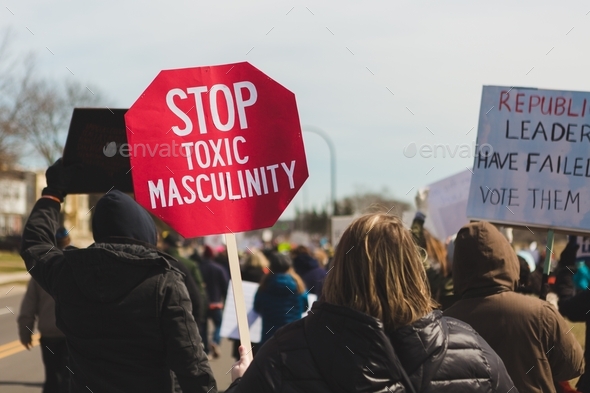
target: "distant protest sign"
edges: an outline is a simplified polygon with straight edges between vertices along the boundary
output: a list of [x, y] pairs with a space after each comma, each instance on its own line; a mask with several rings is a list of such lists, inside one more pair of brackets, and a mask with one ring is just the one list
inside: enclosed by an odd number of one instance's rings
[[436, 182], [429, 185], [427, 221], [431, 221], [436, 230], [436, 236], [443, 240], [457, 233], [461, 227], [469, 223], [467, 216], [467, 206], [469, 194], [469, 190], [472, 173], [468, 170], [464, 171]]
[[232, 64], [161, 71], [125, 115], [135, 196], [138, 202], [187, 238], [209, 235], [240, 232], [270, 227], [274, 224], [307, 179], [308, 173], [298, 113], [294, 94], [250, 64], [244, 62]]
[[484, 86], [481, 104], [477, 144], [479, 148], [475, 157], [467, 210], [468, 218], [481, 219], [504, 224], [548, 228], [570, 232], [590, 232], [590, 93], [582, 92]]
[[331, 218], [331, 237], [332, 247], [336, 247], [338, 244], [342, 235], [346, 229], [354, 220], [356, 216], [350, 215], [348, 216], [336, 216]]
[[576, 257], [579, 259], [587, 260], [590, 261], [590, 236], [578, 236], [576, 240], [579, 246]]
[[[75, 178], [71, 179], [65, 191], [69, 194], [100, 193], [105, 193], [114, 188], [124, 192], [133, 192], [130, 168], [129, 155], [125, 155], [124, 150], [127, 145], [127, 139], [124, 118], [127, 109], [100, 108], [75, 108], [73, 112], [63, 155], [64, 166], [79, 165], [82, 169], [76, 172]], [[120, 150], [122, 154], [117, 154]]]
[[[243, 301], [244, 301], [247, 313], [248, 324], [250, 331], [251, 340], [255, 343], [259, 342], [262, 334], [262, 321], [258, 313], [254, 312], [254, 305], [255, 295], [258, 289], [259, 285], [258, 283], [244, 281], [242, 282], [243, 294]], [[228, 338], [239, 339], [238, 324], [235, 311], [235, 307], [233, 289], [232, 285], [229, 285], [226, 297], [226, 301], [222, 317], [222, 323], [219, 336]]]

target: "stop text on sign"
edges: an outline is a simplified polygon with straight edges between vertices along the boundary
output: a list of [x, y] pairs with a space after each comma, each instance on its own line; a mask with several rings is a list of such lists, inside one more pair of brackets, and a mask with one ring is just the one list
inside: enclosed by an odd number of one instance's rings
[[[172, 126], [172, 131], [179, 136], [186, 136], [192, 133], [193, 129], [193, 123], [189, 115], [182, 110], [176, 105], [175, 100], [178, 97], [182, 100], [190, 99], [189, 94], [194, 101], [194, 107], [197, 115], [199, 131], [202, 135], [207, 133], [207, 127], [205, 119], [205, 108], [203, 94], [208, 94], [209, 112], [211, 114], [212, 120], [217, 130], [225, 132], [229, 131], [235, 126], [235, 116], [237, 111], [239, 123], [241, 129], [247, 129], [248, 127], [245, 110], [246, 107], [254, 105], [257, 99], [257, 91], [253, 83], [248, 81], [233, 83], [233, 89], [223, 84], [215, 84], [209, 89], [205, 86], [190, 87], [185, 90], [178, 88], [174, 88], [168, 91], [166, 98], [166, 102], [168, 107], [184, 124], [182, 128], [177, 125]], [[225, 108], [227, 111], [227, 118], [224, 123], [220, 116], [220, 112], [218, 106], [218, 96], [222, 96], [225, 101]], [[249, 94], [249, 98], [245, 99], [242, 90], [247, 90]], [[237, 109], [234, 109], [234, 102]]]

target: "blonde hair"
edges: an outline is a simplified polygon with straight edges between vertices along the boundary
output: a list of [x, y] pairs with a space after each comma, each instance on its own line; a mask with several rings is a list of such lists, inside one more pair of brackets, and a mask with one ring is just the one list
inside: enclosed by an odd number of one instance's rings
[[269, 267], [269, 262], [265, 255], [261, 251], [257, 249], [253, 249], [250, 254], [247, 254], [244, 260], [242, 267], [253, 267], [257, 268], [264, 269]]
[[321, 267], [325, 267], [327, 264], [329, 259], [327, 254], [323, 249], [319, 248], [314, 251], [314, 258], [317, 260]]
[[447, 263], [447, 251], [445, 245], [428, 231], [424, 228], [424, 236], [426, 244], [426, 250], [428, 257], [435, 261], [440, 263], [441, 267], [441, 271], [444, 277], [447, 277], [449, 273]]
[[306, 286], [304, 282], [300, 276], [296, 273], [292, 266], [292, 262], [289, 256], [276, 252], [270, 252], [266, 254], [266, 255], [272, 269], [271, 272], [262, 277], [259, 288], [263, 290], [266, 288], [269, 279], [272, 275], [283, 273], [291, 276], [296, 284], [298, 294], [303, 294], [306, 290]]
[[433, 310], [438, 305], [431, 298], [423, 262], [412, 235], [403, 225], [399, 218], [384, 213], [366, 215], [355, 220], [344, 232], [336, 250], [332, 268], [327, 276], [323, 289], [322, 299], [329, 303], [348, 307], [380, 319], [383, 323], [386, 330], [391, 330], [413, 323]]
[[286, 272], [295, 280], [295, 281], [297, 285], [297, 292], [298, 294], [302, 294], [306, 292], [306, 286], [303, 280], [295, 271], [292, 267]]
[[[301, 295], [306, 292], [306, 286], [301, 277], [295, 272], [293, 268], [289, 268], [285, 273], [292, 277], [296, 284], [297, 290], [297, 294]], [[266, 288], [268, 281], [275, 273], [266, 273], [262, 278], [258, 287], [262, 290]]]

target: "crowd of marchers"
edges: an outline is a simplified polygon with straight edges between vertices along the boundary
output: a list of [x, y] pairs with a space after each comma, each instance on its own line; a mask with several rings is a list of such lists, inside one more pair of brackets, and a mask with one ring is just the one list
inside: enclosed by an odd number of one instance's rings
[[[539, 278], [542, 257], [533, 253], [517, 253], [503, 232], [485, 221], [469, 223], [447, 242], [440, 241], [425, 229], [425, 199], [417, 197], [418, 211], [410, 229], [399, 218], [383, 212], [359, 216], [344, 232], [332, 256], [319, 258], [302, 245], [287, 252], [270, 247], [249, 251], [240, 262], [243, 280], [259, 283], [253, 306], [263, 320], [261, 341], [246, 349], [234, 341], [235, 364], [231, 370], [232, 383], [226, 392], [574, 392], [568, 381], [581, 376], [576, 387], [578, 392], [590, 393], [590, 375], [584, 373], [584, 353], [563, 316], [573, 321], [590, 321], [589, 268], [576, 262], [577, 243], [569, 241], [557, 264], [555, 281], [550, 288], [557, 300], [552, 303], [539, 298], [539, 292], [548, 291]], [[188, 256], [179, 249], [182, 239], [170, 232], [159, 233], [151, 216], [128, 195], [113, 189], [101, 198], [94, 209], [92, 226], [95, 243], [81, 250], [67, 245], [68, 234], [60, 226], [60, 210], [71, 169], [58, 161], [46, 171], [47, 185], [34, 207], [24, 228], [21, 254], [32, 277], [19, 316], [19, 334], [24, 345], [29, 346], [36, 318], [44, 347], [60, 347], [60, 362], [43, 352], [47, 379], [44, 392], [217, 392], [217, 384], [208, 360], [219, 356], [221, 322], [229, 280], [227, 257], [208, 246]], [[310, 293], [318, 297], [312, 305], [307, 298]]]

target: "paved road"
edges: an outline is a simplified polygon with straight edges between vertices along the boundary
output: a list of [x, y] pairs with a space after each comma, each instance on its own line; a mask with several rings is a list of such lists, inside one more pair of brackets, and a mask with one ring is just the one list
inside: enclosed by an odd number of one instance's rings
[[25, 350], [18, 342], [18, 336], [16, 320], [20, 306], [21, 301], [25, 291], [25, 286], [12, 287], [3, 285], [0, 289], [0, 391], [4, 393], [35, 393], [40, 392], [44, 378], [44, 374], [40, 348], [36, 346], [30, 351]]
[[[28, 272], [16, 272], [18, 273], [1, 274], [0, 277], [0, 285], [7, 285], [9, 284], [6, 283], [22, 281], [21, 282], [27, 281], [29, 280], [31, 276]], [[9, 290], [12, 285], [9, 285], [7, 291], [8, 290]]]
[[[44, 374], [40, 348], [36, 346], [30, 351], [25, 350], [21, 345], [16, 343], [18, 336], [16, 319], [25, 290], [25, 286], [0, 285], [0, 393], [41, 393]], [[211, 366], [221, 391], [227, 388], [231, 381], [229, 371], [234, 361], [231, 357], [231, 342], [224, 340], [221, 346], [221, 358], [211, 360]]]

